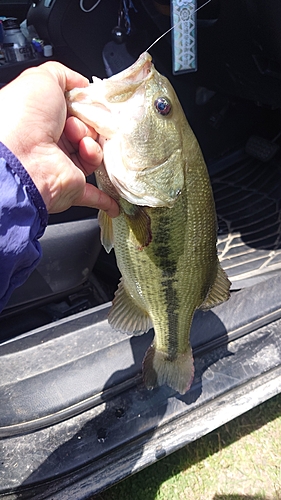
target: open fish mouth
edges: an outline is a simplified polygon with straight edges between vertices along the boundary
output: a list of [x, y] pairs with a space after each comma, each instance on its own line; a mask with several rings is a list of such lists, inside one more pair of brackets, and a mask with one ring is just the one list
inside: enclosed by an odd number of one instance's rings
[[[93, 91], [96, 92], [97, 97], [96, 98], [98, 102], [113, 104], [125, 102], [135, 93], [140, 86], [148, 80], [153, 77], [152, 66], [153, 68], [151, 55], [145, 52], [138, 59], [132, 66], [113, 76], [107, 79], [102, 80], [96, 77], [93, 77]], [[93, 97], [93, 103], [94, 101], [94, 95]]]
[[103, 99], [107, 98], [110, 102], [114, 95], [120, 95], [118, 102], [122, 101], [124, 97], [124, 93], [127, 94], [130, 87], [134, 90], [143, 82], [151, 77], [152, 61], [150, 54], [144, 52], [132, 66], [126, 69], [121, 72], [106, 79], [101, 79], [93, 75], [93, 86], [91, 83], [92, 90], [85, 95], [85, 89], [89, 90], [87, 87], [82, 89], [81, 88], [73, 89], [65, 94], [68, 103], [73, 103], [76, 101], [100, 105], [102, 93], [103, 95]]
[[140, 55], [140, 56], [134, 64], [128, 68], [117, 74], [109, 78], [108, 81], [116, 81], [116, 80], [125, 82], [126, 81], [130, 83], [137, 82], [135, 83], [141, 82], [147, 78], [151, 71], [152, 63], [152, 59], [149, 53], [145, 52]]
[[65, 94], [66, 100], [70, 113], [75, 115], [90, 126], [94, 127], [96, 131], [107, 139], [109, 139], [117, 132], [119, 125], [119, 119], [118, 112], [112, 113], [112, 104], [116, 109], [116, 105], [121, 104], [128, 100], [144, 82], [152, 77], [152, 57], [147, 53], [143, 53], [139, 58], [132, 66], [113, 76], [107, 79], [101, 79], [97, 77], [93, 77], [93, 83], [85, 88], [75, 88]]

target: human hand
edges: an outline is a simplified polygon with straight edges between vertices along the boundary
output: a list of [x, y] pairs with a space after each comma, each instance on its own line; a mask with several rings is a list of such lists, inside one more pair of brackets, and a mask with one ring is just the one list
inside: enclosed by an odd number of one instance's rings
[[119, 215], [119, 209], [117, 204], [114, 200], [94, 186], [86, 182], [85, 176], [90, 175], [100, 164], [102, 160], [102, 150], [96, 141], [97, 135], [95, 130], [73, 117], [67, 118], [67, 108], [64, 95], [65, 91], [70, 90], [75, 87], [85, 87], [89, 83], [87, 79], [59, 63], [55, 62], [48, 62], [38, 67], [28, 69], [12, 82], [0, 90], [0, 107], [1, 111], [0, 126], [0, 141], [4, 143], [22, 163], [40, 192], [49, 213], [55, 213], [63, 211], [74, 205], [93, 207], [105, 210], [112, 217]]

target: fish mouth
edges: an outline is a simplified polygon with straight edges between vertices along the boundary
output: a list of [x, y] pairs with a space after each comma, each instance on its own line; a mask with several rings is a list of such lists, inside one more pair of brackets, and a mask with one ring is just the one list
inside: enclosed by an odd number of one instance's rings
[[113, 76], [107, 79], [102, 80], [93, 76], [93, 83], [89, 87], [73, 89], [66, 93], [66, 100], [69, 111], [76, 116], [89, 125], [95, 128], [98, 133], [104, 136], [109, 140], [119, 128], [117, 115], [112, 114], [112, 105], [121, 104], [131, 98], [144, 82], [153, 77], [153, 68], [152, 59], [149, 53], [144, 52], [132, 66]]
[[116, 81], [130, 83], [139, 83], [147, 79], [151, 72], [152, 64], [152, 56], [147, 52], [143, 52], [139, 57], [135, 63], [128, 68], [117, 74], [112, 76], [108, 80], [108, 82], [112, 81]]
[[[153, 69], [152, 58], [148, 52], [143, 52], [134, 64], [128, 68], [107, 79], [102, 80], [104, 91], [104, 97], [108, 103], [121, 103], [132, 97], [135, 92], [144, 84], [153, 77], [154, 73]], [[97, 81], [93, 78], [94, 83]]]

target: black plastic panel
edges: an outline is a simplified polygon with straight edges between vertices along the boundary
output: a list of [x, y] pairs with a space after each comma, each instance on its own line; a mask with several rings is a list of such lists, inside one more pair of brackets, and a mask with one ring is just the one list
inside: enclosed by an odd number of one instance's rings
[[[2, 410], [0, 416], [0, 435], [5, 436], [32, 431], [44, 426], [54, 424], [92, 407], [116, 393], [123, 391], [123, 384], [127, 387], [135, 384], [135, 378], [139, 379], [143, 356], [152, 339], [152, 332], [136, 337], [131, 337], [115, 331], [109, 325], [106, 318], [109, 309], [109, 305], [104, 305], [41, 328], [27, 335], [1, 345], [0, 350], [1, 361], [0, 374], [0, 397]], [[192, 326], [191, 339], [195, 354], [205, 352], [218, 345], [224, 344], [281, 316], [279, 296], [276, 292], [281, 287], [281, 277], [278, 276], [246, 290], [234, 293], [228, 302], [208, 312], [197, 312]], [[169, 395], [174, 393], [168, 389]]]
[[[2, 437], [0, 471], [1, 496], [5, 492], [10, 500], [20, 493], [22, 499], [83, 499], [172, 452], [279, 392], [281, 388], [281, 371], [280, 320], [234, 340], [240, 334], [255, 328], [281, 314], [280, 310], [273, 311], [274, 295], [280, 287], [281, 279], [275, 278], [257, 286], [256, 302], [252, 303], [250, 289], [234, 294], [226, 308], [218, 307], [212, 312], [197, 316], [192, 333], [195, 356], [195, 381], [186, 396], [179, 396], [166, 386], [148, 392], [141, 383], [140, 370], [142, 352], [151, 340], [150, 334], [131, 339], [112, 332], [103, 318], [108, 309], [96, 309], [59, 323], [1, 347], [1, 404], [8, 409], [2, 416]], [[206, 343], [207, 337], [215, 326], [225, 342], [228, 329], [228, 341], [216, 347], [214, 342]], [[258, 302], [264, 300], [272, 301], [266, 317], [258, 317]], [[80, 406], [74, 406], [75, 394], [88, 396]], [[45, 351], [46, 371], [40, 363], [39, 348]], [[59, 413], [64, 399], [70, 405], [67, 412]], [[88, 354], [91, 348], [90, 337], [95, 340], [95, 354]], [[65, 350], [58, 352], [64, 329]], [[27, 357], [30, 363], [24, 370], [22, 363]], [[205, 344], [202, 350], [202, 334], [205, 330]], [[49, 405], [49, 420], [43, 418]], [[240, 321], [235, 325], [233, 310]], [[18, 366], [16, 374], [12, 359]], [[242, 325], [247, 315], [249, 323]]]

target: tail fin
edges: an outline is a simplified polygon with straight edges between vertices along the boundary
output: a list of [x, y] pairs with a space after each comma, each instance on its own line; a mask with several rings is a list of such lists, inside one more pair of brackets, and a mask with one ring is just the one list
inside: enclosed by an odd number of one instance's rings
[[152, 345], [147, 351], [143, 361], [143, 377], [145, 385], [149, 389], [166, 384], [173, 389], [181, 394], [185, 394], [189, 389], [193, 381], [194, 375], [194, 369], [193, 358], [191, 348], [185, 354], [180, 354], [172, 360], [170, 360], [167, 354], [158, 350]]

